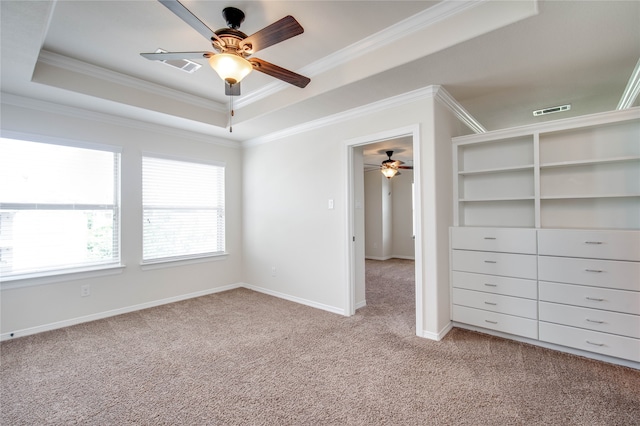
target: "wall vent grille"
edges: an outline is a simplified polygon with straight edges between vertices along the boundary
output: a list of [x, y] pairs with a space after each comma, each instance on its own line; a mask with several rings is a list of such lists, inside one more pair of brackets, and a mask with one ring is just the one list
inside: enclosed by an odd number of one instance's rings
[[557, 106], [545, 108], [539, 110], [533, 111], [533, 116], [540, 116], [555, 113], [567, 111], [571, 109], [571, 104]]
[[[176, 60], [161, 60], [161, 62], [172, 67], [177, 68], [188, 73], [193, 73], [199, 69], [202, 65], [192, 61], [184, 59], [178, 59]], [[166, 53], [168, 52], [160, 48], [154, 53]]]

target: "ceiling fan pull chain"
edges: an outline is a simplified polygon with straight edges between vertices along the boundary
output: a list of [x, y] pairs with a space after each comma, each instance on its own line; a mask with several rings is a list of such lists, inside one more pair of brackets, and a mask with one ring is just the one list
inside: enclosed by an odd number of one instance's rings
[[230, 96], [229, 107], [229, 130], [231, 134], [232, 132], [233, 112], [233, 96]]

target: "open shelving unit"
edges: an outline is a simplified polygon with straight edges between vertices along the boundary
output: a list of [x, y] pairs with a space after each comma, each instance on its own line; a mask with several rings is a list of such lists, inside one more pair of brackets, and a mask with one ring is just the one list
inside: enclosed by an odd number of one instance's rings
[[461, 137], [453, 138], [454, 176], [454, 226], [494, 227], [620, 229], [640, 229], [640, 108], [604, 113]]
[[461, 137], [453, 138], [454, 225], [451, 229], [451, 317], [454, 325], [608, 361], [640, 369], [640, 233], [640, 108], [628, 109]]

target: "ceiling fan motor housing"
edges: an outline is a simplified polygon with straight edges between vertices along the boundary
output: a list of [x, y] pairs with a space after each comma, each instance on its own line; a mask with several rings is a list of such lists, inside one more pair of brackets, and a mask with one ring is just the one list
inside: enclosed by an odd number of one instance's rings
[[229, 28], [236, 30], [238, 29], [245, 18], [245, 14], [241, 10], [234, 7], [227, 7], [223, 9], [222, 14]]
[[233, 53], [245, 58], [250, 55], [248, 47], [241, 48], [239, 44], [243, 40], [247, 38], [247, 35], [243, 32], [239, 30], [241, 23], [245, 20], [245, 15], [242, 10], [232, 7], [227, 7], [223, 9], [222, 14], [227, 24], [228, 28], [223, 28], [214, 32], [221, 39], [223, 43], [216, 39], [212, 39], [212, 44], [215, 50], [219, 53]]
[[238, 30], [230, 28], [225, 28], [215, 31], [216, 35], [224, 42], [224, 46], [218, 39], [212, 39], [212, 45], [218, 53], [234, 53], [244, 57], [251, 55], [247, 50], [240, 47], [239, 43], [247, 37], [246, 34]]

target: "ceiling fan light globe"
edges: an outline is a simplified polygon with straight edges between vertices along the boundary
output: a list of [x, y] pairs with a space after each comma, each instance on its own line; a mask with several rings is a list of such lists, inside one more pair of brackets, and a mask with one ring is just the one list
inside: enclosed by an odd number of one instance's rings
[[397, 174], [398, 174], [398, 169], [394, 167], [390, 166], [386, 167], [384, 165], [380, 168], [381, 172], [387, 179], [391, 179], [393, 177]]
[[223, 80], [227, 81], [231, 85], [238, 83], [251, 72], [253, 68], [250, 62], [238, 55], [226, 53], [213, 55], [209, 59], [209, 64]]

